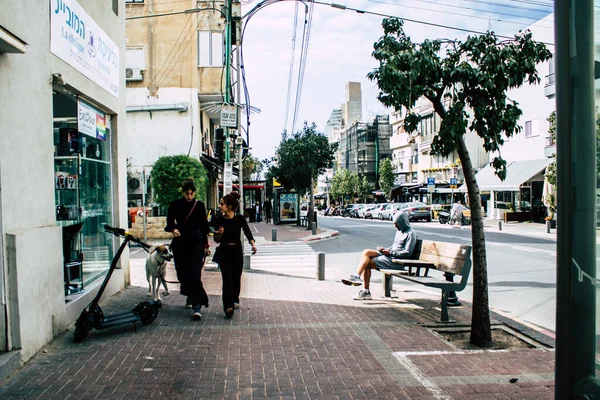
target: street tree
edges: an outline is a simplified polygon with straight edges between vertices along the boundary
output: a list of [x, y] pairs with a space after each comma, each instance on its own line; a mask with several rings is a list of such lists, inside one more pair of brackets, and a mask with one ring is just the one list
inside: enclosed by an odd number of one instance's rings
[[385, 158], [380, 161], [379, 168], [379, 185], [381, 190], [383, 191], [386, 198], [391, 199], [391, 192], [395, 180], [395, 176], [393, 167], [391, 159]]
[[263, 165], [259, 159], [255, 157], [248, 153], [242, 163], [243, 169], [243, 181], [249, 181], [253, 180], [253, 176], [258, 179], [263, 169]]
[[295, 133], [289, 134], [284, 131], [281, 141], [276, 151], [278, 163], [273, 169], [274, 174], [282, 185], [287, 188], [294, 188], [300, 195], [310, 190], [309, 215], [314, 211], [313, 187], [319, 175], [324, 173], [327, 168], [331, 168], [334, 160], [334, 155], [338, 144], [330, 144], [326, 135], [318, 131], [315, 123], [309, 124], [305, 122], [303, 128]]
[[154, 194], [154, 200], [158, 203], [161, 208], [166, 209], [171, 202], [182, 197], [181, 186], [185, 179], [193, 178], [197, 189], [195, 198], [205, 201], [206, 191], [206, 186], [208, 181], [206, 169], [198, 159], [190, 157], [186, 155], [176, 155], [174, 156], [164, 156], [159, 158], [153, 165], [151, 176], [151, 183]]
[[371, 186], [368, 181], [366, 176], [363, 176], [362, 180], [360, 180], [360, 183], [358, 189], [358, 197], [363, 201], [361, 202], [366, 203], [367, 200], [366, 200], [369, 195], [371, 191]]
[[[557, 176], [556, 157], [556, 153], [552, 154], [553, 160], [551, 164], [546, 168], [545, 177], [548, 182], [552, 187], [552, 192], [548, 194], [549, 215], [546, 220], [553, 220], [557, 207], [556, 201], [557, 197]], [[600, 181], [600, 113], [597, 113], [596, 118], [596, 171], [597, 181]], [[548, 117], [549, 127], [548, 132], [552, 141], [556, 143], [556, 113], [554, 110]]]
[[432, 143], [432, 153], [447, 156], [456, 151], [461, 161], [471, 209], [474, 284], [473, 289], [473, 306], [470, 341], [476, 346], [485, 347], [492, 345], [487, 280], [487, 265], [482, 210], [475, 172], [465, 141], [467, 129], [476, 133], [483, 141], [485, 151], [498, 154], [490, 163], [501, 180], [506, 178], [506, 161], [500, 156], [500, 149], [505, 140], [523, 129], [517, 123], [522, 113], [517, 103], [507, 97], [507, 90], [519, 87], [524, 83], [535, 84], [541, 82], [535, 65], [550, 59], [551, 53], [544, 44], [533, 41], [531, 32], [527, 31], [516, 34], [513, 39], [500, 41], [493, 32], [469, 37], [465, 40], [427, 40], [420, 44], [413, 43], [403, 30], [403, 22], [396, 18], [389, 18], [382, 21], [384, 34], [374, 45], [373, 57], [379, 62], [379, 66], [367, 75], [370, 79], [376, 81], [380, 90], [378, 98], [385, 105], [399, 110], [404, 106], [408, 111], [403, 124], [407, 132], [415, 131], [422, 116], [413, 111], [416, 100], [422, 97], [427, 99], [441, 119], [441, 126]]
[[342, 170], [337, 170], [332, 178], [330, 194], [335, 200], [341, 204], [343, 204], [343, 199], [344, 193], [342, 187], [342, 183], [343, 177]]

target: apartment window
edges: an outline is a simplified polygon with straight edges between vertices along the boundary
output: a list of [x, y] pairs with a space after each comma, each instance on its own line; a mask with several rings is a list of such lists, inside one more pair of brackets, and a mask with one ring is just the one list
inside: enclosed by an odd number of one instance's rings
[[198, 67], [219, 67], [223, 66], [223, 32], [203, 31], [198, 31]]
[[535, 119], [530, 121], [526, 121], [525, 126], [525, 137], [527, 138], [534, 137], [539, 135], [539, 126], [538, 121], [539, 120]]

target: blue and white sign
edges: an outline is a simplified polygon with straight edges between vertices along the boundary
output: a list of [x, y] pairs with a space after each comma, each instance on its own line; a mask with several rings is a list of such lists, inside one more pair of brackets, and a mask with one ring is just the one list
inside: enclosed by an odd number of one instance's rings
[[50, 0], [50, 21], [51, 27], [50, 48], [51, 52], [114, 96], [119, 98], [120, 58], [119, 48], [75, 0]]
[[435, 185], [435, 177], [428, 177], [427, 180], [427, 185]]
[[450, 178], [449, 180], [449, 184], [452, 185], [457, 185], [457, 178]]

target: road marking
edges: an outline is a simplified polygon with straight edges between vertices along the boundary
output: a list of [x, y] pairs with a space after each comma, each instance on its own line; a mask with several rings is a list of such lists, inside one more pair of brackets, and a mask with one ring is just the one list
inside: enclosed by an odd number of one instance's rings
[[431, 380], [421, 372], [419, 368], [408, 358], [409, 353], [395, 352], [397, 353], [392, 353], [398, 360], [403, 367], [424, 387], [437, 399], [444, 400], [449, 400], [453, 398], [447, 395], [435, 382]]

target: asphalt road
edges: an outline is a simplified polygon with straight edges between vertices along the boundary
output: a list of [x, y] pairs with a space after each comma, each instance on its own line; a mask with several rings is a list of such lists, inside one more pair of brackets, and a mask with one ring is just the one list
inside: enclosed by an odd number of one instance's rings
[[[486, 232], [489, 293], [490, 307], [495, 310], [512, 318], [534, 324], [551, 331], [555, 331], [556, 267], [556, 241], [519, 235], [495, 232]], [[319, 221], [320, 226], [340, 231], [340, 237], [329, 240], [310, 242], [311, 247], [316, 251], [326, 253], [326, 267], [337, 269], [341, 278], [354, 272], [362, 250], [366, 248], [386, 247], [391, 244], [396, 230], [390, 221], [365, 220], [336, 217], [321, 217]], [[420, 238], [462, 244], [471, 244], [471, 231], [467, 229], [455, 229], [434, 221], [411, 223]], [[458, 297], [472, 302], [472, 272], [467, 286]], [[395, 285], [414, 285], [421, 290], [427, 290], [439, 295], [440, 291], [403, 281], [396, 280]], [[381, 284], [381, 274], [374, 274], [372, 282], [376, 285]]]

